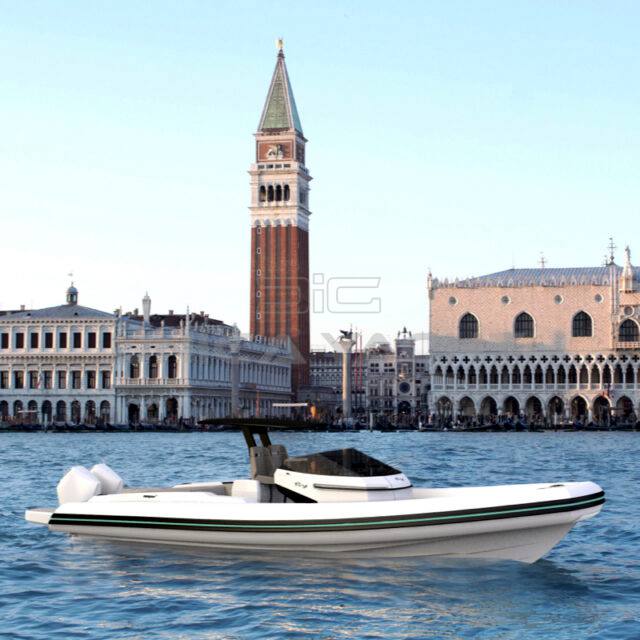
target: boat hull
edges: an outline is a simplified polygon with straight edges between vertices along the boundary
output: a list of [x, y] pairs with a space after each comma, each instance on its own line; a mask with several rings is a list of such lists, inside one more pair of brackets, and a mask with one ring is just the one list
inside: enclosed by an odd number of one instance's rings
[[[236, 505], [225, 510], [200, 508], [201, 517], [192, 517], [196, 510], [177, 506], [173, 516], [167, 516], [167, 506], [162, 512], [150, 513], [128, 503], [108, 513], [98, 513], [85, 506], [77, 513], [65, 505], [52, 513], [47, 523], [51, 530], [106, 539], [158, 544], [182, 545], [240, 551], [281, 552], [299, 555], [345, 555], [355, 557], [407, 557], [416, 556], [485, 558], [534, 562], [556, 545], [577, 522], [596, 515], [604, 502], [604, 494], [596, 484], [584, 483], [589, 491], [573, 491], [570, 497], [515, 504], [488, 504], [471, 508], [413, 512], [389, 513], [388, 502], [384, 516], [380, 504], [363, 504], [340, 505], [341, 517], [326, 518], [331, 511], [326, 505], [271, 505], [276, 514], [270, 513], [267, 505]], [[409, 501], [419, 508], [432, 503], [434, 499]]]
[[446, 557], [471, 557], [498, 560], [512, 560], [531, 563], [546, 555], [569, 531], [576, 521], [547, 524], [540, 522], [538, 517], [525, 528], [510, 528], [508, 522], [502, 522], [500, 528], [483, 524], [469, 525], [464, 533], [450, 531], [458, 525], [445, 525], [435, 528], [420, 527], [409, 536], [400, 529], [393, 529], [373, 535], [369, 532], [347, 532], [337, 536], [331, 533], [281, 534], [233, 534], [221, 532], [200, 532], [168, 531], [157, 529], [133, 530], [122, 527], [94, 527], [52, 526], [52, 530], [78, 535], [119, 541], [199, 547], [236, 551], [280, 552], [298, 555], [345, 555], [351, 557], [378, 557], [391, 558], [421, 556]]

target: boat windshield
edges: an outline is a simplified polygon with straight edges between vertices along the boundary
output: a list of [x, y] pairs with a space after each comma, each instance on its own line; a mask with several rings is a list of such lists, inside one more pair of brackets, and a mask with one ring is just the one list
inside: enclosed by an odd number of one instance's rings
[[352, 448], [327, 451], [301, 456], [287, 458], [281, 466], [282, 469], [300, 473], [333, 476], [369, 477], [393, 475], [402, 472], [382, 462], [377, 460], [358, 450]]

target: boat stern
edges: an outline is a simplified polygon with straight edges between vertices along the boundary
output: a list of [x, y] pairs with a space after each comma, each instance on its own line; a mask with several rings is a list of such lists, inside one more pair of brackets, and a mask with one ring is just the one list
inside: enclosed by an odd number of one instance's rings
[[55, 512], [55, 508], [37, 508], [29, 508], [25, 510], [25, 520], [31, 523], [43, 525], [48, 525], [52, 514]]

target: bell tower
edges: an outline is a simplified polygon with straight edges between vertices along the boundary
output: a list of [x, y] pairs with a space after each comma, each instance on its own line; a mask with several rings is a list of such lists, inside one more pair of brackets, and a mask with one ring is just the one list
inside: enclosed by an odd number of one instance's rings
[[309, 206], [309, 183], [312, 179], [305, 165], [305, 147], [306, 143], [286, 67], [282, 41], [279, 40], [276, 64], [256, 134], [255, 163], [251, 165], [251, 276], [250, 325], [252, 336], [291, 338], [293, 352], [292, 385], [294, 391], [309, 382], [309, 256], [308, 252]]

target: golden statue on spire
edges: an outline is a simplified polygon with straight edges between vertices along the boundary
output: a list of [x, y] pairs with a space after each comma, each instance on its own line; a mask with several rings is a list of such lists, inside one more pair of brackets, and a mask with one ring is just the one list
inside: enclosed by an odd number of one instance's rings
[[276, 39], [276, 46], [279, 52], [283, 52], [284, 42], [283, 38], [281, 37], [280, 37]]

